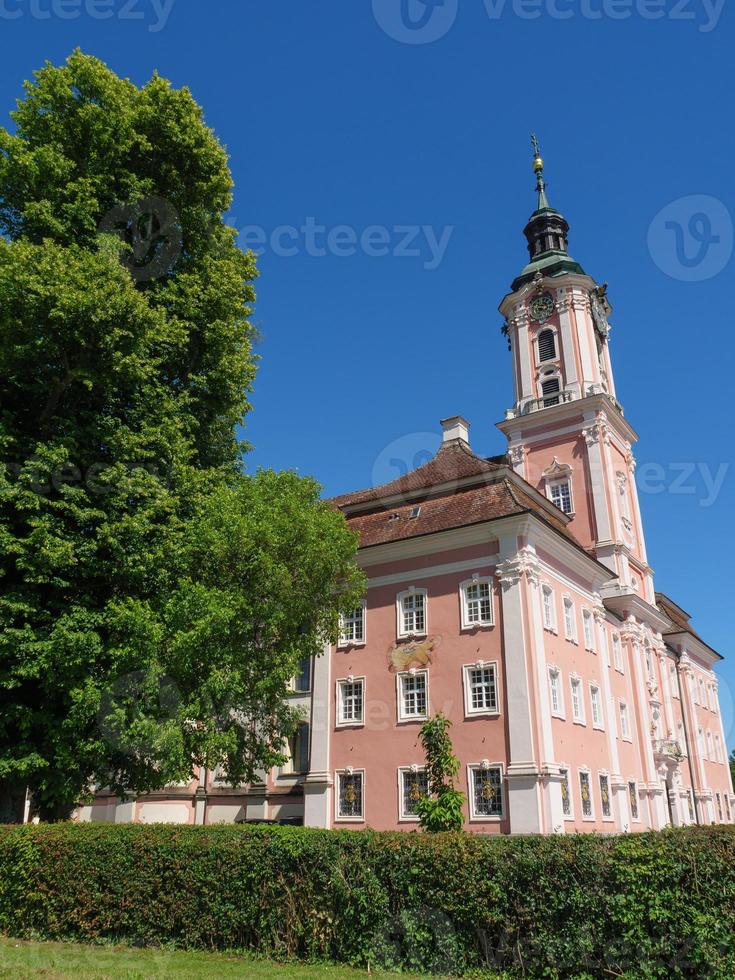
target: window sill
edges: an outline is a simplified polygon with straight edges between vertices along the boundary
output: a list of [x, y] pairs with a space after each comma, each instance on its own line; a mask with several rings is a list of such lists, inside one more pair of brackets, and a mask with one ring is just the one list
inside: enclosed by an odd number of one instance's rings
[[586, 722], [584, 719], [573, 719], [573, 724], [577, 725], [581, 727], [587, 727]]
[[593, 730], [602, 732], [606, 731], [603, 725], [597, 724], [598, 725], [593, 724]]
[[409, 633], [403, 634], [399, 633], [396, 637], [397, 641], [408, 641], [422, 639], [426, 639], [428, 635], [426, 631], [421, 633]]
[[565, 714], [552, 712], [551, 717], [559, 720], [566, 721], [566, 717]]
[[360, 721], [353, 721], [335, 722], [335, 729], [346, 729], [363, 728], [365, 725], [364, 719]]
[[546, 632], [553, 634], [554, 636], [558, 636], [558, 631], [557, 627], [544, 625], [543, 629]]
[[465, 709], [465, 718], [484, 717], [491, 717], [496, 718], [500, 716], [500, 709], [483, 709], [473, 710]]
[[400, 717], [397, 720], [397, 724], [401, 724], [422, 723], [428, 720], [428, 714], [420, 716]]
[[356, 817], [339, 816], [335, 818], [335, 823], [364, 823], [366, 819], [362, 816]]
[[504, 815], [494, 816], [474, 816], [470, 816], [469, 823], [500, 823], [504, 819]]
[[485, 623], [462, 623], [461, 628], [461, 632], [475, 633], [481, 630], [489, 630], [495, 627], [495, 622], [487, 622]]
[[353, 641], [342, 643], [337, 644], [337, 649], [346, 651], [351, 649], [356, 648], [364, 647], [366, 644], [366, 640], [362, 640], [360, 641]]

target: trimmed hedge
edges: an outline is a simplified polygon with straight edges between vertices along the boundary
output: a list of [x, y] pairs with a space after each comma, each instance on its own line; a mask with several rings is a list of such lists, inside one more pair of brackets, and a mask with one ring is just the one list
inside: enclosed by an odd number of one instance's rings
[[290, 957], [448, 973], [484, 970], [526, 977], [735, 977], [735, 827], [690, 828], [638, 835], [505, 838], [462, 834], [427, 835], [257, 827], [198, 827], [62, 824], [0, 828], [0, 930], [13, 936], [94, 942], [110, 941], [207, 949], [245, 949], [278, 958]]

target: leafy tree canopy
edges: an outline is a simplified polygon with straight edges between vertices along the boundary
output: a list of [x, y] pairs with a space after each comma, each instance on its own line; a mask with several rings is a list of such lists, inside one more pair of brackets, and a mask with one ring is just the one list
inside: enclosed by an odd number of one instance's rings
[[39, 70], [13, 115], [15, 132], [0, 130], [0, 545], [0, 779], [7, 786], [29, 783], [44, 817], [65, 815], [92, 782], [135, 793], [189, 777], [193, 764], [221, 765], [234, 783], [278, 762], [295, 719], [284, 702], [287, 683], [300, 661], [335, 636], [339, 611], [355, 605], [364, 583], [353, 562], [357, 543], [339, 514], [319, 500], [319, 485], [292, 473], [244, 475], [236, 428], [247, 412], [256, 366], [250, 317], [256, 271], [253, 254], [240, 251], [224, 219], [233, 192], [226, 154], [190, 93], [155, 76], [142, 88], [118, 77], [98, 60], [75, 51], [63, 66]]

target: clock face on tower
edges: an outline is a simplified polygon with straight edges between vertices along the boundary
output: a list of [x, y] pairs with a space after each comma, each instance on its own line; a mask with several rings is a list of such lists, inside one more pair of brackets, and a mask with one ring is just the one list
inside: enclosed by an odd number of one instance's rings
[[531, 299], [529, 310], [531, 319], [542, 322], [549, 318], [553, 312], [555, 307], [554, 301], [552, 296], [549, 292], [545, 292]]

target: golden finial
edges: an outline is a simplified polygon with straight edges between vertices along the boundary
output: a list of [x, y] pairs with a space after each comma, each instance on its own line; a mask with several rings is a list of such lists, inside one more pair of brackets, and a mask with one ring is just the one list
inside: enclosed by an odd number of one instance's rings
[[535, 133], [531, 135], [531, 140], [534, 152], [533, 168], [535, 173], [539, 173], [543, 171], [544, 164], [536, 134]]
[[544, 164], [536, 134], [534, 132], [531, 136], [531, 141], [534, 152], [533, 170], [536, 176], [536, 190], [538, 194], [538, 201], [537, 210], [547, 209], [549, 207], [545, 189], [546, 187], [543, 174]]

